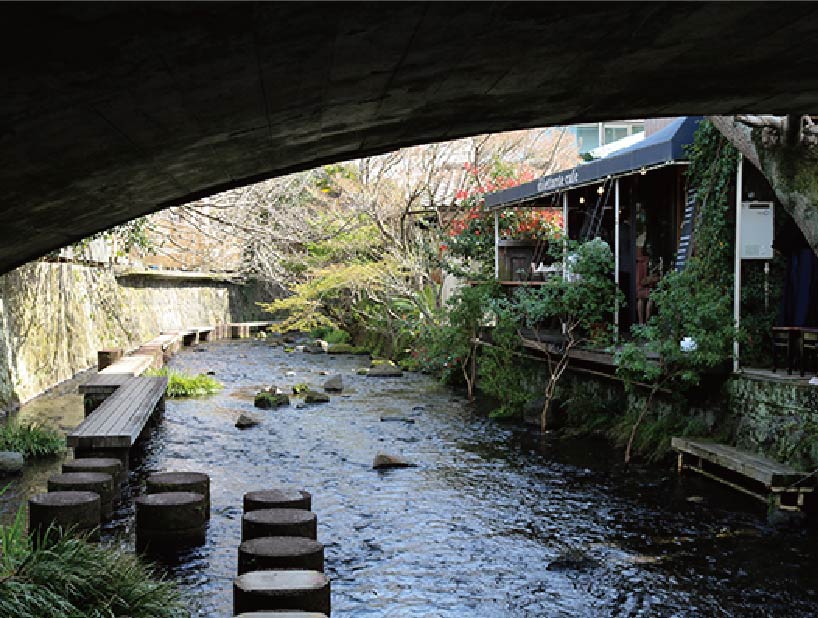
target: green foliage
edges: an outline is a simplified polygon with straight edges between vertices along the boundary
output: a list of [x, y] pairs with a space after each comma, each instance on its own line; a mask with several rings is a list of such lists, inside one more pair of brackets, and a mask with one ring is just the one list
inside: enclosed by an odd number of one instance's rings
[[361, 346], [355, 346], [345, 343], [337, 343], [333, 344], [330, 344], [328, 350], [328, 354], [341, 354], [364, 355], [369, 354], [369, 350]]
[[19, 424], [11, 422], [0, 428], [0, 451], [14, 451], [22, 453], [25, 458], [33, 458], [49, 456], [63, 452], [66, 448], [65, 439], [57, 430], [32, 423], [26, 424]]
[[289, 405], [290, 401], [288, 396], [285, 394], [278, 394], [265, 391], [257, 393], [254, 399], [254, 406], [263, 409], [273, 409]]
[[168, 383], [166, 391], [167, 396], [173, 398], [177, 398], [201, 396], [212, 394], [219, 391], [223, 388], [222, 384], [210, 376], [204, 374], [192, 375], [166, 367], [159, 369], [150, 369], [144, 374], [147, 376], [163, 376], [168, 378]]
[[567, 337], [577, 340], [595, 340], [599, 345], [610, 341], [612, 318], [615, 301], [622, 298], [612, 278], [613, 264], [613, 254], [607, 243], [597, 238], [584, 243], [568, 242], [568, 250], [571, 256], [571, 274], [568, 278], [550, 277], [544, 285], [531, 288], [520, 288], [516, 294], [516, 300], [519, 319], [522, 325], [532, 328], [546, 324], [565, 325]]
[[300, 395], [308, 392], [311, 389], [307, 383], [298, 383], [292, 387], [292, 392], [296, 395]]
[[0, 527], [0, 540], [3, 550], [0, 554], [0, 616], [19, 618], [111, 618], [115, 616], [129, 616], [133, 618], [181, 618], [190, 616], [174, 584], [163, 580], [142, 564], [136, 556], [121, 549], [105, 548], [81, 538], [65, 537], [47, 546], [36, 544], [25, 532], [24, 508], [20, 508], [13, 524]]
[[520, 355], [522, 348], [515, 311], [513, 307], [501, 301], [493, 300], [492, 307], [496, 319], [494, 327], [491, 332], [492, 345], [482, 347], [477, 362], [480, 390], [498, 401], [500, 405], [489, 414], [494, 418], [512, 418], [520, 416], [526, 403], [531, 397], [530, 387], [536, 370], [531, 363], [521, 362]]
[[310, 333], [310, 337], [314, 339], [321, 339], [330, 344], [348, 344], [352, 338], [348, 332], [329, 326], [323, 326], [313, 329]]
[[706, 436], [713, 437], [707, 424], [699, 417], [693, 417], [673, 411], [661, 415], [644, 417], [638, 424], [639, 415], [634, 409], [623, 415], [616, 415], [608, 417], [613, 421], [607, 429], [606, 434], [611, 439], [619, 446], [624, 446], [629, 442], [634, 426], [637, 426], [631, 448], [634, 453], [643, 457], [646, 461], [653, 462], [659, 461], [666, 457], [671, 451], [671, 437], [675, 436], [688, 437], [699, 437]]
[[[634, 342], [624, 346], [618, 357], [618, 375], [626, 380], [626, 386], [638, 381], [654, 384], [672, 384], [675, 391], [683, 391], [698, 384], [703, 372], [723, 364], [730, 359], [735, 331], [732, 313], [732, 281], [733, 238], [728, 215], [730, 210], [729, 197], [730, 183], [737, 163], [737, 152], [709, 122], [702, 122], [690, 149], [691, 163], [688, 173], [691, 184], [696, 187], [701, 207], [701, 218], [695, 229], [695, 254], [682, 272], [671, 272], [662, 279], [650, 295], [657, 310], [645, 326], [633, 326]], [[682, 352], [679, 343], [684, 337], [692, 337], [697, 346], [696, 351]]]
[[462, 287], [448, 300], [446, 318], [437, 324], [427, 324], [422, 330], [412, 354], [417, 369], [437, 374], [445, 382], [450, 383], [471, 382], [470, 366], [475, 351], [474, 340], [478, 335], [483, 324], [492, 299], [499, 298], [500, 288], [495, 282], [481, 284]]

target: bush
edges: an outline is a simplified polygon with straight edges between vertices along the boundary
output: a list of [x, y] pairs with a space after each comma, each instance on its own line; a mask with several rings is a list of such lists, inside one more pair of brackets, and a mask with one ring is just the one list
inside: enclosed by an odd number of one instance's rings
[[22, 424], [10, 423], [0, 428], [0, 451], [14, 451], [22, 453], [25, 458], [45, 457], [63, 452], [65, 448], [65, 439], [59, 432], [51, 428], [39, 426], [33, 423], [29, 424]]
[[127, 615], [133, 618], [181, 618], [189, 616], [174, 584], [158, 577], [141, 563], [137, 557], [122, 550], [106, 548], [88, 542], [83, 538], [65, 537], [47, 546], [37, 544], [25, 534], [24, 509], [20, 508], [14, 522], [8, 526], [0, 526], [0, 542], [4, 551], [0, 555], [0, 616], [20, 618], [108, 618]]
[[307, 383], [298, 383], [292, 387], [293, 394], [300, 395], [308, 392], [311, 389]]
[[350, 334], [346, 331], [329, 326], [324, 326], [313, 329], [310, 333], [311, 338], [316, 339], [321, 339], [330, 344], [347, 344], [350, 342], [351, 338]]
[[176, 398], [200, 396], [212, 394], [217, 392], [223, 388], [222, 384], [213, 378], [204, 374], [192, 375], [165, 367], [159, 370], [154, 369], [147, 371], [145, 375], [150, 376], [163, 377], [168, 377], [168, 385], [166, 391], [166, 395], [172, 398]]

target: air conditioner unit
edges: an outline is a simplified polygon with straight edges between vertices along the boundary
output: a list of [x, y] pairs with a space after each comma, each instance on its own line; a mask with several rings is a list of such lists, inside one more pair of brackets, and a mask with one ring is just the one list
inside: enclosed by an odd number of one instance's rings
[[767, 201], [748, 201], [742, 203], [741, 222], [741, 259], [759, 259], [768, 260], [773, 258], [774, 218], [774, 209], [773, 202]]

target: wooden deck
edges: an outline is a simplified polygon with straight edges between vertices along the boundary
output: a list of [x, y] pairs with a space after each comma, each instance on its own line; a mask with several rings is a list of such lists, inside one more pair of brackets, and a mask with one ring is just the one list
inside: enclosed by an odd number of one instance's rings
[[[771, 496], [776, 507], [785, 510], [799, 510], [803, 506], [804, 494], [812, 492], [813, 488], [807, 473], [800, 472], [786, 465], [760, 455], [740, 450], [735, 447], [701, 440], [673, 437], [671, 443], [672, 448], [678, 452], [678, 467], [680, 472], [689, 469], [766, 502]], [[750, 488], [729, 480], [713, 466], [730, 471], [763, 487], [763, 492]], [[795, 503], [782, 503], [782, 494], [792, 498]]]
[[80, 394], [111, 394], [117, 389], [134, 377], [127, 374], [107, 373], [99, 373], [86, 383], [79, 386], [78, 390]]
[[67, 436], [67, 445], [80, 449], [128, 449], [134, 444], [155, 410], [162, 405], [167, 385], [167, 377], [137, 377], [129, 380], [119, 388]]
[[132, 377], [140, 376], [149, 368], [154, 364], [154, 356], [150, 355], [140, 355], [136, 355], [126, 356], [117, 361], [99, 372], [100, 375], [119, 374], [123, 374]]

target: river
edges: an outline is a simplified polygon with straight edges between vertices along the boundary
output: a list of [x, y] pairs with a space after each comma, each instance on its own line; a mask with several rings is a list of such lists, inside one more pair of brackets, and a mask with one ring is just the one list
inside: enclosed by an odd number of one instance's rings
[[[199, 399], [169, 400], [164, 418], [142, 445], [127, 491], [137, 496], [151, 471], [203, 471], [211, 474], [212, 510], [206, 545], [182, 555], [168, 570], [189, 596], [193, 616], [230, 616], [244, 492], [286, 483], [311, 491], [332, 588], [333, 617], [439, 618], [689, 616], [818, 616], [818, 547], [814, 533], [777, 531], [767, 527], [762, 506], [693, 476], [678, 480], [671, 466], [622, 468], [622, 453], [600, 440], [560, 440], [558, 435], [537, 436], [524, 427], [498, 423], [471, 407], [461, 395], [420, 374], [408, 374], [393, 380], [355, 375], [366, 358], [287, 353], [262, 341], [225, 341], [182, 352], [171, 361], [171, 366], [193, 372], [213, 371], [226, 388], [217, 395]], [[320, 390], [325, 375], [342, 374], [346, 390], [326, 404], [266, 411], [253, 409], [253, 394], [272, 383], [286, 389], [303, 381]], [[86, 374], [25, 406], [19, 416], [71, 427], [82, 418], [81, 399], [73, 393]], [[59, 468], [59, 460], [29, 467], [0, 500], [6, 520], [27, 495], [43, 490], [48, 476]], [[104, 531], [103, 542], [133, 548], [133, 501], [127, 499]], [[372, 470], [372, 459], [378, 451], [401, 455], [418, 467], [386, 471]], [[258, 427], [240, 431], [233, 426], [240, 411], [258, 412], [264, 419]]]

